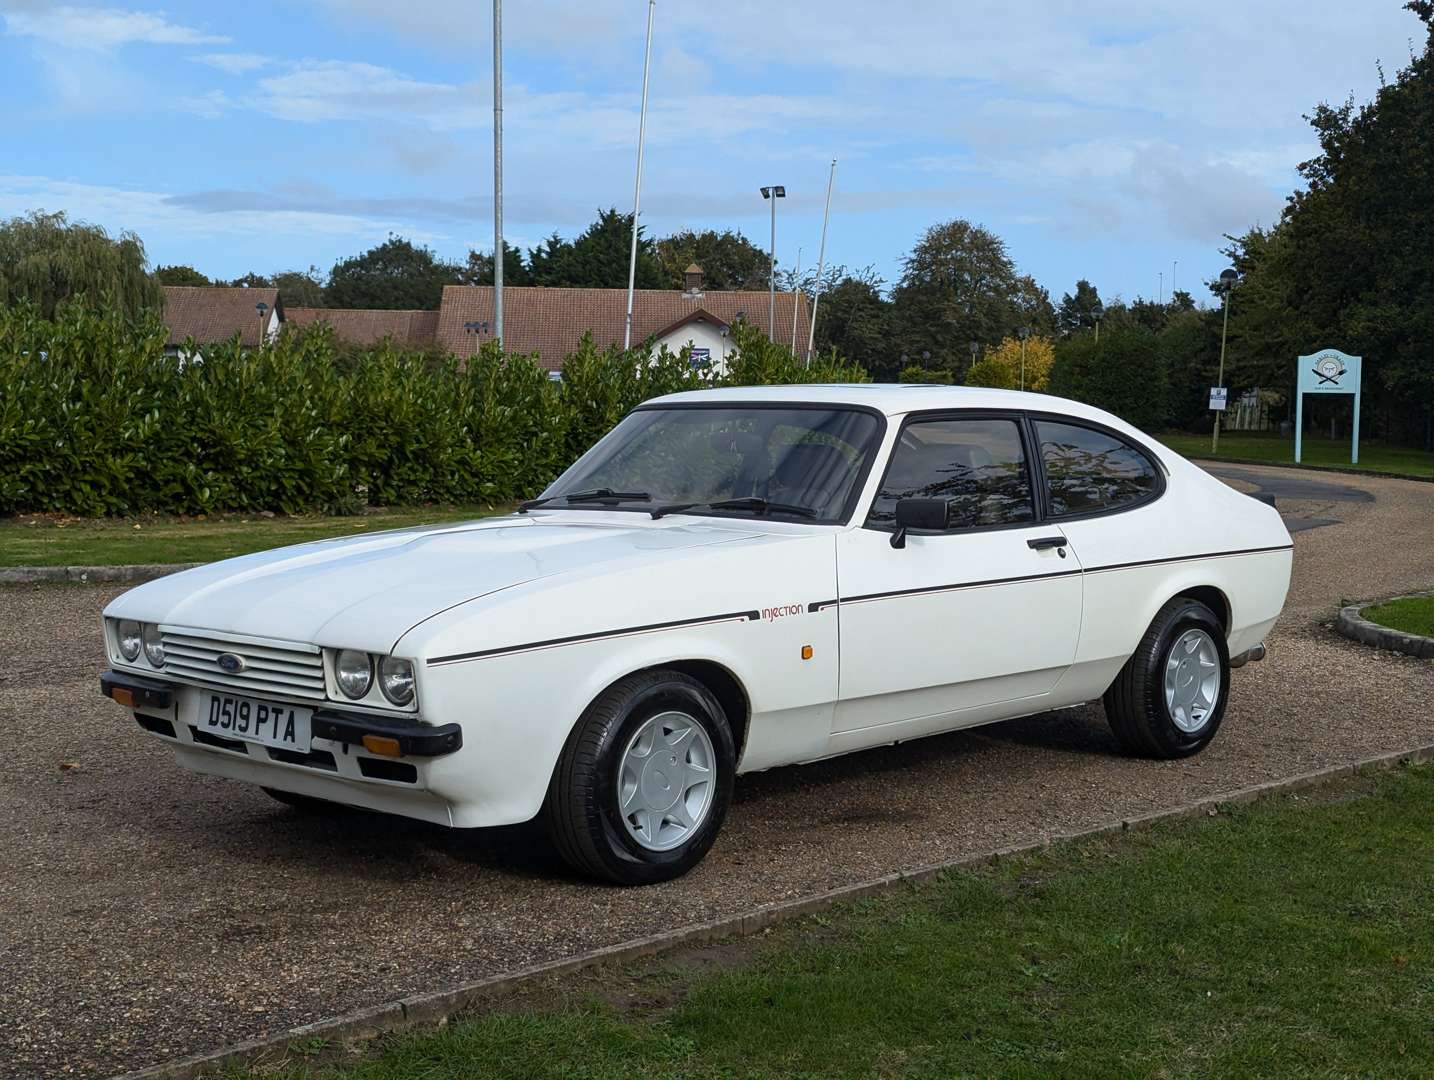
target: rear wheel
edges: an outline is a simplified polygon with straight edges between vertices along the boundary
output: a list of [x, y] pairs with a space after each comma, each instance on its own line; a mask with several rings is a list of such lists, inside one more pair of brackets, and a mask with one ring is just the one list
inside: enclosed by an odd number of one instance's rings
[[698, 681], [680, 672], [656, 669], [620, 680], [588, 708], [570, 736], [551, 781], [544, 810], [549, 836], [563, 859], [581, 873], [622, 884], [647, 884], [675, 878], [698, 864], [714, 842], [729, 806], [735, 768], [735, 749], [728, 718], [714, 696]]
[[1212, 740], [1222, 721], [1229, 693], [1229, 657], [1223, 629], [1216, 615], [1202, 603], [1187, 597], [1175, 597], [1161, 608], [1137, 648], [1103, 698], [1110, 726], [1124, 749], [1137, 755], [1160, 758], [1177, 758], [1197, 753]]

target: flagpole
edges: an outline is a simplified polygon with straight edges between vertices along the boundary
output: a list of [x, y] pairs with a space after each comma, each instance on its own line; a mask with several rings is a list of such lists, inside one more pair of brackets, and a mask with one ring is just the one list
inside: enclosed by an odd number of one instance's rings
[[800, 280], [802, 249], [799, 245], [795, 268], [793, 308], [793, 322], [791, 348], [794, 359], [797, 346], [798, 333], [799, 305], [801, 291]]
[[816, 315], [821, 292], [825, 250], [832, 192], [837, 163], [837, 159], [833, 158], [830, 170], [819, 255], [819, 262], [815, 284], [808, 343], [806, 353], [806, 362], [809, 364], [814, 342]]
[[656, 0], [649, 0], [641, 103], [639, 136], [635, 185], [627, 303], [624, 339], [624, 350], [630, 348], [631, 342], [636, 265], [638, 251], [640, 200], [651, 51]]
[[495, 339], [501, 344], [503, 337], [503, 280], [504, 246], [502, 224], [502, 47], [501, 0], [493, 0], [493, 25], [494, 131], [494, 325]]

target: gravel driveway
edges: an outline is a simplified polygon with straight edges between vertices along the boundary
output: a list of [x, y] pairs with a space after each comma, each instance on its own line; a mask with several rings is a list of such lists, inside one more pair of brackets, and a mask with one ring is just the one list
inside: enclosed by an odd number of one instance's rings
[[[572, 880], [525, 827], [464, 835], [364, 814], [306, 820], [245, 785], [181, 772], [164, 748], [97, 692], [103, 661], [96, 619], [114, 587], [0, 588], [0, 726], [8, 761], [0, 785], [0, 995], [8, 1020], [0, 1029], [0, 1076], [104, 1075], [288, 1028], [348, 1010], [915, 866], [1083, 827], [1354, 758], [1434, 740], [1434, 663], [1366, 650], [1328, 630], [1339, 601], [1434, 586], [1434, 483], [1338, 477], [1373, 499], [1312, 497], [1280, 504], [1287, 514], [1336, 522], [1296, 533], [1295, 584], [1267, 660], [1238, 671], [1224, 729], [1208, 751], [1188, 761], [1157, 763], [1118, 757], [1099, 705], [743, 778], [725, 832], [704, 864], [683, 880], [647, 889], [620, 890]], [[1289, 474], [1242, 466], [1238, 488]]]

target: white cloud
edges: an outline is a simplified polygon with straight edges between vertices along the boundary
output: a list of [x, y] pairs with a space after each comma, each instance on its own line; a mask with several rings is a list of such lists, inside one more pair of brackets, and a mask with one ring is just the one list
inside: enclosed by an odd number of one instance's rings
[[147, 238], [153, 235], [197, 241], [282, 235], [298, 239], [342, 236], [365, 242], [383, 239], [390, 231], [402, 227], [405, 235], [428, 244], [446, 238], [441, 234], [413, 229], [399, 216], [292, 208], [276, 197], [257, 199], [216, 212], [214, 208], [191, 205], [183, 198], [162, 192], [91, 184], [28, 175], [0, 175], [0, 217], [8, 217], [39, 209], [64, 209], [72, 219], [98, 223], [113, 231], [132, 230]]
[[163, 14], [86, 6], [62, 5], [52, 6], [26, 6], [5, 14], [6, 31], [17, 35], [33, 37], [50, 44], [82, 49], [107, 50], [133, 43], [176, 45], [227, 44], [231, 38], [206, 33], [199, 30], [169, 22]]
[[240, 75], [268, 65], [271, 61], [268, 57], [251, 53], [210, 53], [191, 57], [193, 61], [218, 69], [232, 75]]

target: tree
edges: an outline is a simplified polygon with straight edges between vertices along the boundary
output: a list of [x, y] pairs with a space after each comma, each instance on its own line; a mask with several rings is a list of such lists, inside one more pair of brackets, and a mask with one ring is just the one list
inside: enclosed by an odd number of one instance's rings
[[1366, 412], [1385, 415], [1391, 436], [1434, 446], [1434, 295], [1434, 107], [1434, 2], [1414, 0], [1404, 5], [1426, 25], [1423, 47], [1394, 79], [1383, 81], [1373, 100], [1357, 108], [1351, 99], [1336, 107], [1321, 103], [1308, 118], [1319, 140], [1320, 154], [1299, 166], [1307, 188], [1291, 195], [1278, 224], [1268, 234], [1255, 230], [1234, 240], [1230, 252], [1242, 281], [1230, 300], [1230, 356], [1237, 365], [1250, 355], [1274, 372], [1277, 357], [1283, 359], [1282, 385], [1292, 385], [1294, 357], [1331, 345], [1364, 356], [1363, 386]]
[[1054, 333], [1056, 326], [1056, 311], [1051, 302], [1048, 290], [1040, 286], [1030, 275], [1023, 275], [1017, 279], [1017, 289], [1015, 297], [1016, 316], [1020, 325], [1034, 334], [1047, 335]]
[[[462, 284], [494, 286], [493, 260], [492, 252], [469, 250]], [[532, 284], [532, 276], [520, 250], [504, 241], [504, 259], [503, 266], [505, 286], [522, 286]]]
[[[532, 284], [550, 287], [562, 286], [568, 283], [573, 244], [564, 239], [555, 231], [537, 247], [529, 250], [527, 264]], [[508, 264], [505, 260], [505, 271]]]
[[[1006, 337], [996, 347], [971, 366], [966, 374], [965, 385], [1012, 389], [1021, 389], [1022, 355], [1022, 342], [1016, 337]], [[1044, 392], [1048, 390], [1050, 373], [1055, 357], [1053, 342], [1049, 337], [1032, 335], [1025, 343], [1024, 360], [1024, 388], [1029, 391]]]
[[230, 287], [241, 288], [266, 288], [273, 287], [273, 282], [269, 277], [251, 271], [228, 282], [220, 283]]
[[429, 248], [415, 245], [401, 237], [391, 235], [386, 241], [363, 253], [337, 262], [331, 272], [325, 294], [328, 306], [345, 308], [438, 309], [444, 285], [461, 283], [464, 268], [438, 259]]
[[684, 229], [657, 241], [653, 250], [667, 288], [683, 288], [686, 267], [694, 262], [703, 268], [704, 288], [715, 290], [759, 289], [767, 287], [770, 264], [769, 254], [754, 245], [740, 233], [732, 230], [701, 230]]
[[143, 244], [135, 233], [123, 232], [113, 239], [102, 227], [81, 223], [70, 224], [65, 214], [37, 211], [0, 223], [0, 306], [12, 306], [26, 301], [35, 305], [43, 317], [52, 318], [57, 305], [68, 300], [96, 311], [117, 308], [132, 318], [161, 305], [163, 295], [149, 270]]
[[815, 347], [817, 352], [825, 354], [833, 350], [864, 368], [876, 378], [888, 380], [897, 376], [900, 365], [899, 352], [891, 344], [891, 305], [882, 295], [883, 281], [871, 266], [862, 270], [846, 273], [832, 286], [821, 294], [816, 307]]
[[1094, 327], [1096, 321], [1094, 311], [1102, 306], [1098, 290], [1086, 279], [1081, 279], [1076, 283], [1075, 294], [1067, 293], [1063, 295], [1056, 317], [1057, 325], [1060, 332], [1068, 335], [1086, 329]]
[[[607, 288], [623, 288], [627, 287], [632, 235], [632, 216], [611, 208], [598, 211], [598, 219], [574, 240], [566, 260], [566, 281], [555, 283], [576, 287]], [[662, 288], [664, 284], [662, 272], [655, 255], [653, 242], [639, 233], [635, 287], [649, 289]]]
[[[987, 230], [960, 218], [930, 227], [903, 262], [903, 274], [893, 294], [895, 339], [901, 351], [913, 356], [930, 355], [925, 365], [963, 373], [969, 362], [968, 342], [994, 343], [1023, 322], [1022, 297], [1030, 291], [1020, 282], [1002, 239]], [[1024, 303], [1028, 308], [1032, 300], [1027, 294]]]
[[161, 265], [156, 267], [153, 275], [157, 283], [164, 286], [186, 286], [207, 287], [215, 284], [212, 280], [191, 266], [187, 265]]
[[275, 273], [272, 277], [272, 284], [279, 289], [281, 299], [284, 305], [290, 307], [326, 307], [325, 286], [320, 272], [317, 267], [311, 265], [307, 271], [292, 270]]

